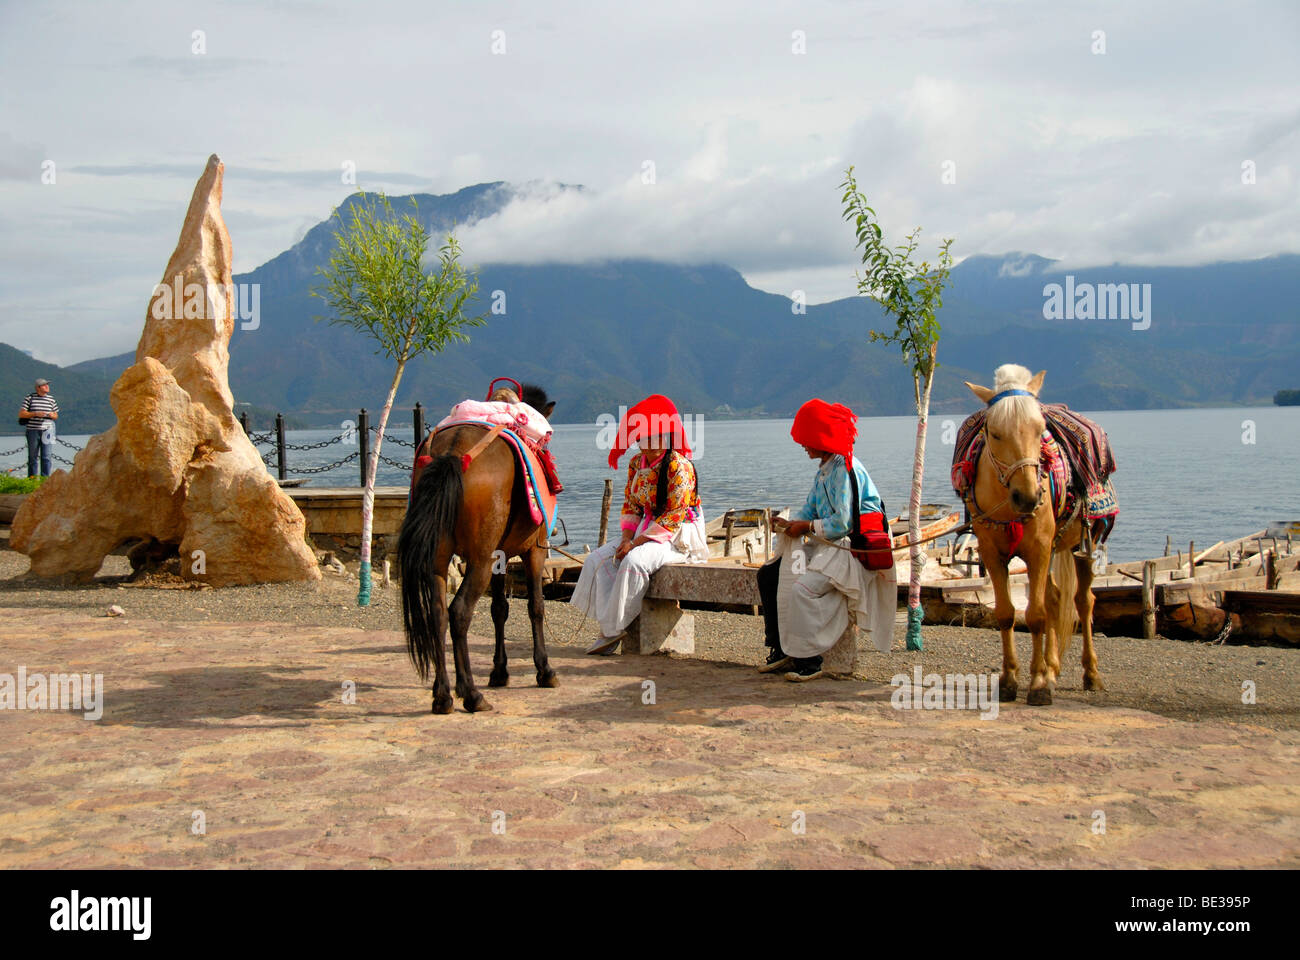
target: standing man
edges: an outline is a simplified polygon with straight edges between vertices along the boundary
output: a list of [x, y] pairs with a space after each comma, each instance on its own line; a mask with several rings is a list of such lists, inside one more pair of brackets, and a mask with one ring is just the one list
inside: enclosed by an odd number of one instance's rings
[[49, 381], [39, 378], [35, 382], [35, 391], [25, 398], [19, 414], [19, 420], [25, 424], [28, 449], [28, 477], [38, 476], [38, 453], [40, 464], [40, 475], [49, 476], [51, 469], [51, 451], [54, 433], [54, 422], [58, 419], [59, 411], [58, 404], [50, 393]]

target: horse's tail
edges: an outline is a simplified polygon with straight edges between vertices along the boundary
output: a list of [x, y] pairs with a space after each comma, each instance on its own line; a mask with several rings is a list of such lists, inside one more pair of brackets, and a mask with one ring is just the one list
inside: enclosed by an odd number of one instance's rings
[[[400, 570], [404, 628], [406, 633], [408, 653], [421, 679], [427, 681], [435, 656], [435, 644], [442, 642], [442, 635], [435, 635], [435, 611], [446, 612], [445, 571], [435, 569], [440, 538], [452, 536], [456, 525], [463, 496], [460, 459], [449, 455], [442, 455], [435, 458], [423, 472], [416, 485], [400, 531], [397, 550]], [[434, 575], [441, 572], [442, 589], [434, 589]]]
[[1077, 588], [1077, 574], [1074, 557], [1069, 549], [1055, 551], [1052, 556], [1050, 572], [1053, 584], [1057, 589], [1057, 609], [1052, 612], [1058, 655], [1058, 662], [1063, 662], [1070, 645], [1077, 622], [1077, 613], [1075, 603], [1075, 595]]

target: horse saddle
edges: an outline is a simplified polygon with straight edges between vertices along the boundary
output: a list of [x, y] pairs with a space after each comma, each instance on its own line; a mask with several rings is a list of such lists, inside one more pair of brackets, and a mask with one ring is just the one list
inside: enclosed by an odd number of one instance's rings
[[557, 525], [556, 494], [546, 479], [542, 461], [537, 452], [517, 434], [501, 425], [484, 421], [466, 420], [440, 425], [419, 448], [412, 472], [411, 493], [421, 473], [434, 459], [425, 452], [430, 439], [439, 432], [453, 426], [477, 426], [488, 432], [461, 457], [461, 471], [465, 472], [473, 460], [498, 436], [510, 446], [523, 479], [526, 499], [534, 522], [545, 527], [548, 536], [553, 534]]
[[[1052, 484], [1052, 497], [1058, 518], [1070, 512], [1075, 498], [1083, 498], [1082, 513], [1087, 520], [1106, 519], [1110, 521], [1098, 542], [1103, 542], [1119, 511], [1118, 502], [1110, 478], [1116, 467], [1114, 454], [1105, 431], [1094, 422], [1072, 411], [1065, 404], [1041, 404], [1047, 428], [1043, 437], [1042, 457]], [[955, 492], [964, 500], [974, 485], [978, 461], [984, 442], [985, 409], [980, 409], [966, 419], [958, 430], [953, 457], [951, 480]]]

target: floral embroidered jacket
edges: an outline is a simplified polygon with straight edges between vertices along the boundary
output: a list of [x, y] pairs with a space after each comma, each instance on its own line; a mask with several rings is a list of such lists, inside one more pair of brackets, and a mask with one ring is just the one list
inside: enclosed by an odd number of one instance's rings
[[634, 537], [643, 535], [652, 540], [665, 543], [672, 542], [683, 523], [694, 522], [700, 515], [700, 504], [694, 467], [690, 460], [674, 451], [667, 466], [669, 473], [666, 501], [662, 512], [655, 516], [654, 510], [660, 469], [664, 467], [667, 452], [652, 464], [646, 464], [646, 454], [638, 452], [629, 461], [628, 476], [620, 522], [621, 529]]
[[[851, 489], [843, 455], [836, 454], [819, 468], [811, 490], [804, 504], [791, 512], [791, 520], [813, 521], [813, 532], [831, 541], [847, 536], [851, 527]], [[853, 464], [859, 487], [858, 513], [883, 512], [883, 503], [875, 486], [862, 463], [855, 456]]]

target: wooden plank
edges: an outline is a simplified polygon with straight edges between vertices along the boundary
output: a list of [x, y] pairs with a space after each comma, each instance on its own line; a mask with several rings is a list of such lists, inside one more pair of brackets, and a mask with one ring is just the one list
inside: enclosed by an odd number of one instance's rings
[[1242, 614], [1254, 612], [1283, 613], [1300, 617], [1300, 593], [1263, 590], [1229, 590], [1224, 592], [1223, 607], [1228, 612]]

